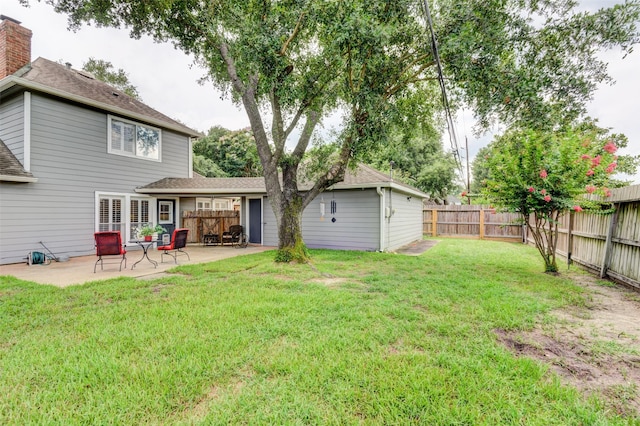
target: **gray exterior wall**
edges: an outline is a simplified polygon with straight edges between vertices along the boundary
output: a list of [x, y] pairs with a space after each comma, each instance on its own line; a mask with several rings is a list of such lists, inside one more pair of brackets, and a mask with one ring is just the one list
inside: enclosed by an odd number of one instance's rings
[[13, 153], [20, 162], [24, 165], [24, 112], [23, 93], [13, 96], [8, 99], [3, 99], [0, 103], [0, 138]]
[[[309, 248], [322, 248], [373, 251], [378, 251], [380, 243], [380, 229], [379, 225], [380, 215], [380, 198], [374, 189], [356, 190], [337, 190], [323, 193], [319, 196], [305, 209], [302, 220], [303, 226], [302, 232], [305, 243]], [[277, 227], [274, 213], [267, 199], [263, 201], [264, 226], [263, 245], [278, 246]], [[331, 215], [331, 200], [336, 200], [337, 212]], [[320, 203], [324, 199], [325, 213], [323, 220], [320, 214]], [[333, 223], [332, 218], [337, 219]]]
[[189, 165], [189, 137], [162, 130], [162, 162], [157, 162], [111, 154], [107, 154], [107, 114], [33, 93], [32, 97], [31, 114], [31, 172], [39, 181], [35, 183], [20, 183], [0, 182], [0, 264], [23, 262], [29, 250], [43, 251], [40, 240], [55, 254], [73, 256], [95, 254], [93, 235], [96, 226], [95, 197], [96, 192], [126, 194], [138, 197], [134, 192], [135, 188], [168, 176], [177, 177], [188, 177]]
[[[388, 221], [385, 232], [387, 234], [385, 239], [386, 251], [393, 251], [405, 245], [417, 240], [421, 240], [423, 236], [423, 216], [422, 199], [394, 191], [392, 191], [390, 201], [392, 214]], [[389, 191], [385, 192], [385, 200], [388, 200]]]
[[[372, 251], [380, 251], [380, 197], [375, 189], [355, 189], [351, 190], [337, 190], [324, 193], [313, 201], [303, 212], [303, 238], [308, 248], [321, 248]], [[384, 208], [387, 213], [393, 212], [390, 217], [384, 217], [384, 251], [392, 251], [411, 242], [422, 239], [422, 199], [384, 188]], [[263, 202], [264, 222], [263, 245], [278, 246], [277, 226], [273, 211], [265, 198]], [[320, 203], [324, 199], [325, 209], [324, 221], [320, 215]], [[331, 200], [336, 200], [337, 211], [335, 215], [331, 214]], [[334, 216], [336, 221], [332, 222]]]

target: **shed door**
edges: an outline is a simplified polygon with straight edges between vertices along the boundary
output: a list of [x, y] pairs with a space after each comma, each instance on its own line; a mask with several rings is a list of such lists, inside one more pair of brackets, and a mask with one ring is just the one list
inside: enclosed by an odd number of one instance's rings
[[262, 199], [249, 199], [249, 242], [251, 243], [262, 244]]

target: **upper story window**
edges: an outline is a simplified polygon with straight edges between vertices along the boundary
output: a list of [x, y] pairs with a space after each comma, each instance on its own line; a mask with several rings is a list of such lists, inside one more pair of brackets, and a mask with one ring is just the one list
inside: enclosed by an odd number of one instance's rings
[[161, 130], [150, 126], [110, 116], [108, 118], [108, 152], [112, 154], [122, 155], [151, 160], [156, 161], [160, 161], [161, 146]]

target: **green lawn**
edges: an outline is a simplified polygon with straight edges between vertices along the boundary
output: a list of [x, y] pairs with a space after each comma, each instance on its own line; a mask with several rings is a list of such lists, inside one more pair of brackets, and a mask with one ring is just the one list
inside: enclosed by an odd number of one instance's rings
[[446, 239], [419, 257], [374, 253], [312, 250], [313, 266], [275, 264], [273, 251], [213, 263], [178, 267], [182, 274], [149, 282], [125, 278], [60, 289], [0, 276], [0, 424], [448, 424], [525, 424], [529, 425], [576, 424], [630, 424], [639, 419], [619, 419], [596, 400], [582, 398], [575, 389], [563, 386], [545, 366], [529, 359], [517, 359], [497, 342], [493, 329], [531, 329], [552, 307], [583, 303], [581, 291], [565, 278], [548, 276], [534, 248], [504, 243]]

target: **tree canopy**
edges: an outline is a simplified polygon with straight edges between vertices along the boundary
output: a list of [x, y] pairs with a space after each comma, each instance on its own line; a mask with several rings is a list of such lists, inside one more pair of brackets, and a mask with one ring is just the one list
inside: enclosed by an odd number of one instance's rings
[[379, 170], [393, 173], [393, 177], [413, 186], [423, 191], [429, 195], [430, 200], [439, 203], [445, 203], [448, 196], [459, 189], [456, 161], [451, 153], [444, 152], [439, 132], [430, 127], [424, 129], [420, 126], [411, 133], [395, 125], [388, 135], [385, 144], [378, 150], [368, 152], [363, 161]]
[[[218, 88], [243, 105], [250, 122], [263, 170], [268, 196], [277, 220], [282, 259], [306, 257], [301, 231], [301, 213], [316, 195], [343, 179], [345, 168], [384, 143], [392, 123], [410, 125], [434, 110], [422, 107], [431, 99], [440, 59], [453, 95], [473, 107], [483, 126], [496, 119], [508, 122], [524, 122], [537, 127], [549, 126], [555, 117], [574, 117], [582, 112], [596, 84], [607, 79], [606, 66], [597, 56], [599, 49], [617, 46], [628, 52], [639, 39], [637, 26], [640, 4], [635, 0], [591, 13], [577, 11], [574, 0], [443, 0], [433, 10], [434, 33], [440, 45], [440, 57], [435, 58], [422, 0], [363, 0], [341, 1], [311, 0], [258, 0], [234, 1], [170, 0], [156, 1], [118, 0], [47, 0], [57, 11], [69, 15], [70, 28], [79, 28], [82, 23], [129, 28], [133, 37], [148, 34], [158, 41], [171, 41], [178, 48], [193, 55], [208, 71], [208, 77]], [[338, 150], [317, 174], [312, 189], [305, 191], [298, 190], [298, 173], [315, 131], [324, 118], [334, 111], [342, 111], [341, 129], [332, 141]]]
[[254, 139], [249, 128], [233, 131], [225, 129], [220, 126], [214, 126], [209, 131], [207, 135], [193, 144], [194, 160], [194, 170], [207, 177], [255, 177], [262, 176], [262, 171]]

